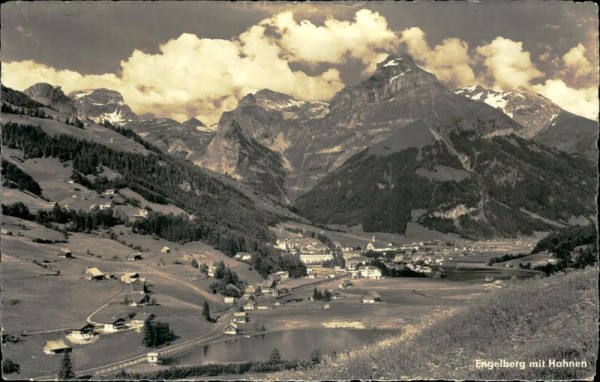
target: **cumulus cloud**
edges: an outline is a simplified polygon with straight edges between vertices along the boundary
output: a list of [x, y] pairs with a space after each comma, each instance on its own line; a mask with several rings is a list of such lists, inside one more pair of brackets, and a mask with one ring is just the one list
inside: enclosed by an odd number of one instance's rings
[[338, 64], [345, 62], [349, 58], [354, 58], [367, 65], [379, 58], [382, 52], [388, 52], [394, 49], [398, 43], [396, 33], [388, 28], [386, 19], [378, 13], [365, 9], [356, 12], [354, 21], [343, 21], [330, 17], [325, 20], [323, 26], [318, 26], [307, 20], [295, 21], [294, 14], [290, 11], [281, 13], [263, 21], [259, 24], [272, 27], [277, 37], [278, 43], [284, 51], [285, 57], [291, 61], [312, 65], [323, 63]]
[[[2, 78], [7, 86], [22, 89], [42, 81], [61, 86], [65, 91], [104, 87], [120, 91], [126, 102], [138, 113], [151, 113], [180, 120], [196, 116], [209, 123], [216, 123], [222, 112], [235, 107], [238, 99], [249, 93], [265, 88], [285, 93], [305, 100], [328, 100], [343, 87], [338, 70], [330, 66], [345, 63], [347, 59], [356, 59], [367, 67], [385, 58], [385, 52], [393, 49], [397, 43], [396, 34], [388, 28], [385, 18], [369, 9], [356, 12], [352, 21], [341, 21], [330, 17], [320, 26], [307, 20], [295, 21], [293, 12], [287, 11], [263, 20], [232, 40], [202, 38], [186, 33], [161, 45], [157, 54], [150, 54], [137, 50], [120, 63], [120, 74], [86, 75], [66, 70], [59, 70], [31, 61], [5, 63]], [[310, 75], [300, 70], [292, 70], [289, 64], [295, 62], [315, 67], [319, 64], [330, 65], [319, 73]]]
[[114, 89], [122, 93], [127, 103], [138, 113], [148, 112], [181, 120], [197, 115], [209, 123], [216, 122], [223, 111], [232, 109], [243, 95], [265, 88], [286, 93], [302, 99], [328, 99], [343, 87], [338, 71], [332, 68], [314, 76], [310, 76], [301, 71], [293, 71], [282, 56], [281, 48], [265, 36], [265, 26], [254, 26], [232, 41], [216, 39], [203, 39], [191, 34], [184, 34], [161, 45], [159, 54], [148, 54], [136, 49], [128, 59], [121, 62], [121, 74], [85, 75], [66, 70], [57, 70], [32, 61], [14, 62], [5, 65], [2, 78], [7, 86], [23, 89], [37, 82], [44, 81], [61, 86], [66, 92], [79, 89], [104, 87]]
[[523, 86], [529, 86], [530, 81], [535, 78], [541, 77], [545, 74], [538, 70], [531, 61], [530, 53], [524, 50], [522, 42], [518, 42], [501, 37], [498, 37], [490, 43], [483, 46], [477, 47], [476, 51], [481, 57], [486, 68], [487, 73], [493, 80], [493, 86], [494, 90], [503, 91], [511, 90]]
[[463, 87], [473, 85], [475, 81], [475, 76], [471, 66], [472, 61], [468, 52], [468, 45], [462, 40], [455, 38], [446, 38], [432, 49], [427, 42], [425, 32], [421, 29], [417, 27], [412, 27], [401, 32], [400, 41], [406, 45], [407, 50], [418, 62], [422, 63], [425, 69], [433, 73], [442, 81], [451, 86], [458, 87]]
[[575, 114], [594, 120], [598, 120], [598, 116], [599, 104], [597, 87], [592, 87], [577, 89], [570, 87], [561, 79], [550, 79], [541, 84], [531, 86], [535, 91], [550, 99], [559, 106], [564, 109]]
[[578, 45], [567, 52], [562, 58], [563, 63], [567, 69], [572, 70], [577, 77], [581, 76], [585, 76], [594, 72], [594, 68], [595, 69], [585, 55], [586, 54], [586, 50], [583, 44], [579, 43]]

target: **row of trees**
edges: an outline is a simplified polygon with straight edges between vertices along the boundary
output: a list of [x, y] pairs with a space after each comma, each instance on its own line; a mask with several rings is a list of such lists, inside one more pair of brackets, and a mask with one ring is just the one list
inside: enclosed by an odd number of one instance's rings
[[264, 361], [254, 361], [237, 363], [219, 364], [214, 364], [186, 367], [175, 367], [152, 373], [127, 373], [124, 369], [116, 375], [117, 379], [122, 380], [176, 380], [191, 379], [199, 377], [226, 375], [241, 375], [249, 373], [264, 373], [294, 369], [301, 367], [309, 367], [321, 363], [322, 359], [322, 353], [318, 348], [311, 352], [309, 360], [295, 360], [291, 361], [282, 359], [281, 355], [278, 349], [274, 348], [268, 360]]
[[22, 191], [25, 190], [41, 197], [42, 191], [39, 185], [30, 175], [26, 173], [14, 164], [3, 159], [1, 161], [2, 168], [1, 172], [3, 179], [3, 187], [16, 188]]
[[116, 216], [111, 208], [102, 210], [83, 211], [81, 210], [77, 211], [64, 208], [60, 206], [56, 203], [51, 211], [40, 210], [35, 214], [31, 213], [26, 205], [21, 202], [17, 202], [10, 205], [2, 204], [2, 212], [4, 215], [17, 217], [25, 220], [34, 221], [42, 225], [48, 226], [50, 223], [65, 224], [66, 231], [77, 232], [89, 232], [101, 228], [108, 228], [120, 224], [124, 224], [123, 220]]

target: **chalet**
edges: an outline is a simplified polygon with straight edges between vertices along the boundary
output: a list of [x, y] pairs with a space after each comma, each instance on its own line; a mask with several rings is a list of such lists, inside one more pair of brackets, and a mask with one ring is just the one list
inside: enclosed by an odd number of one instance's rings
[[149, 352], [151, 353], [147, 353], [147, 362], [153, 364], [155, 364], [159, 363], [159, 353], [157, 352]]
[[370, 291], [361, 297], [361, 302], [364, 304], [373, 304], [381, 301], [381, 297], [379, 293], [375, 291]]
[[140, 218], [144, 218], [148, 216], [149, 215], [149, 211], [146, 209], [140, 209], [137, 215], [136, 215], [133, 217]]
[[245, 290], [245, 293], [256, 293], [256, 286], [252, 285], [248, 285]]
[[129, 306], [140, 306], [151, 305], [152, 303], [152, 299], [150, 295], [142, 292], [143, 293], [137, 292], [133, 292], [135, 293], [128, 293], [126, 296], [126, 300]]
[[163, 246], [160, 251], [162, 253], [167, 253], [167, 254], [171, 252], [169, 251], [171, 251], [169, 247], [165, 246]]
[[99, 209], [102, 210], [108, 209], [112, 207], [112, 203], [104, 203], [99, 206]]
[[245, 310], [254, 310], [256, 306], [256, 303], [253, 301], [248, 301], [248, 302], [243, 305], [245, 306], [243, 306]]
[[130, 283], [130, 292], [140, 292], [147, 293], [148, 291], [147, 285], [145, 280], [139, 278], [134, 280], [134, 281]]
[[139, 273], [135, 272], [128, 272], [124, 274], [123, 274], [120, 279], [123, 282], [128, 283], [132, 283], [137, 280], [141, 278], [140, 277]]
[[234, 304], [235, 302], [235, 298], [233, 297], [224, 297], [224, 303], [229, 304]]
[[215, 275], [217, 267], [215, 266], [208, 266], [207, 271], [207, 275], [210, 277], [215, 277]]
[[247, 321], [247, 313], [244, 311], [240, 312], [235, 312], [231, 320], [237, 323], [246, 323]]
[[252, 259], [252, 254], [247, 252], [239, 252], [233, 257], [237, 260], [242, 261], [251, 261]]
[[353, 285], [353, 283], [352, 282], [348, 280], [345, 280], [338, 286], [342, 289], [348, 289], [352, 287]]
[[60, 257], [69, 258], [73, 258], [73, 256], [71, 250], [67, 248], [64, 248], [56, 254]]
[[374, 279], [379, 279], [382, 277], [382, 273], [380, 269], [374, 266], [360, 266], [358, 269], [359, 273], [359, 277], [369, 278]]
[[152, 319], [156, 316], [154, 314], [145, 312], [141, 312], [143, 313], [136, 314], [132, 320], [131, 319], [131, 324], [138, 327], [143, 327], [147, 319]]
[[45, 343], [43, 349], [44, 353], [49, 354], [55, 354], [67, 352], [69, 352], [73, 349], [71, 347], [66, 345], [63, 339], [59, 340], [49, 341]]
[[82, 328], [78, 330], [74, 330], [70, 333], [74, 339], [81, 340], [88, 340], [92, 338], [97, 334], [94, 330], [95, 326], [91, 324], [87, 324]]
[[265, 280], [259, 284], [261, 292], [265, 294], [267, 294], [271, 293], [272, 288], [276, 287], [275, 286], [275, 282], [272, 280]]
[[126, 328], [125, 327], [125, 319], [123, 318], [119, 318], [109, 323], [105, 323], [104, 326], [104, 331], [108, 332], [112, 332]]
[[93, 280], [101, 280], [105, 279], [105, 275], [97, 268], [87, 268], [83, 275], [83, 279], [90, 281]]
[[256, 299], [256, 295], [253, 293], [251, 293], [245, 292], [242, 297], [242, 299], [246, 300], [254, 300]]
[[366, 247], [366, 250], [369, 251], [373, 251], [375, 250], [375, 246], [374, 246], [373, 242], [369, 242]]
[[106, 195], [115, 195], [115, 190], [113, 189], [108, 189], [103, 193]]
[[133, 253], [130, 253], [127, 257], [127, 261], [135, 261], [142, 260], [142, 256], [141, 253], [137, 252]]
[[238, 328], [236, 324], [234, 322], [230, 322], [227, 326], [224, 331], [225, 334], [232, 335], [236, 335], [238, 332]]

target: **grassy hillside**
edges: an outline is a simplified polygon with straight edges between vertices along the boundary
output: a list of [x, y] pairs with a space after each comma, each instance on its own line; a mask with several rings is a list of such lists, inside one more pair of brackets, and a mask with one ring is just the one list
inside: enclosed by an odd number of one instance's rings
[[[589, 268], [582, 271], [558, 274], [544, 279], [529, 279], [497, 292], [495, 297], [484, 301], [475, 301], [465, 309], [432, 316], [418, 325], [406, 327], [403, 336], [384, 340], [375, 345], [369, 345], [333, 359], [329, 358], [315, 368], [280, 373], [271, 377], [276, 380], [377, 379], [576, 379], [592, 377], [595, 370], [598, 345], [598, 285], [598, 268]], [[501, 360], [526, 362], [524, 368], [499, 368], [492, 370], [476, 367], [476, 360], [495, 361]], [[587, 367], [530, 367], [529, 361], [546, 360], [546, 365], [549, 359], [587, 362]]]

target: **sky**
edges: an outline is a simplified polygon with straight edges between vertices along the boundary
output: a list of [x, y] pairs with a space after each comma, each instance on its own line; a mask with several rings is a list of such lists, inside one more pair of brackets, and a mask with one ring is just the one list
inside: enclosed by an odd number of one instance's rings
[[149, 113], [182, 121], [193, 116], [209, 124], [217, 122], [222, 112], [233, 109], [244, 95], [266, 88], [307, 100], [328, 100], [345, 86], [352, 86], [368, 77], [388, 54], [409, 53], [418, 64], [452, 89], [478, 84], [499, 91], [507, 91], [523, 86], [545, 96], [566, 110], [591, 119], [598, 119], [598, 9], [593, 3], [523, 1], [519, 2], [362, 2], [331, 3], [251, 2], [47, 2], [2, 3], [1, 55], [3, 84], [21, 91], [40, 81], [60, 86], [66, 92], [100, 87], [118, 90], [136, 113]]

